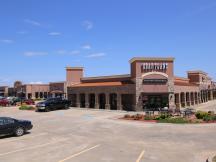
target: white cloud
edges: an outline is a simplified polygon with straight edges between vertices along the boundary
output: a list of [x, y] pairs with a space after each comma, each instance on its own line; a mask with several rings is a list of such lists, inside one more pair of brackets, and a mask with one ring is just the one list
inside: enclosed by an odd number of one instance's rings
[[63, 50], [58, 50], [57, 53], [61, 55], [76, 55], [80, 54], [80, 51], [78, 50], [69, 51], [62, 49]]
[[25, 31], [18, 31], [17, 34], [27, 34], [29, 32]]
[[35, 82], [30, 82], [30, 84], [43, 84], [43, 82], [39, 81]]
[[34, 26], [41, 26], [41, 23], [37, 21], [28, 19], [26, 19], [23, 21]]
[[85, 20], [85, 22], [84, 20], [82, 24], [83, 26], [86, 30], [91, 30], [92, 29], [94, 25], [93, 22], [89, 21], [90, 20]]
[[83, 49], [90, 50], [92, 48], [90, 44], [86, 44], [82, 46]]
[[106, 56], [106, 53], [93, 53], [95, 54], [91, 54], [85, 57], [90, 58], [102, 57]]
[[80, 51], [78, 50], [73, 50], [75, 51], [71, 51], [70, 50], [69, 55], [75, 55], [80, 54]]
[[53, 36], [60, 36], [62, 34], [59, 32], [51, 32], [49, 33], [48, 34], [48, 35]]
[[43, 56], [49, 54], [46, 52], [41, 52], [31, 51], [27, 51], [29, 52], [25, 52], [24, 55], [28, 57], [39, 56]]
[[7, 44], [12, 43], [15, 41], [8, 39], [4, 39], [0, 40], [0, 42], [5, 43], [9, 43]]
[[57, 53], [60, 54], [66, 54], [68, 52], [66, 50], [60, 49], [62, 50], [58, 50]]

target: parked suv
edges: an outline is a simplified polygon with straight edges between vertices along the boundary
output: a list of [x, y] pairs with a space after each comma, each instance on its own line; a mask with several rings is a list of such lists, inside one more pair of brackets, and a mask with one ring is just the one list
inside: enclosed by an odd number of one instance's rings
[[43, 102], [39, 102], [36, 106], [36, 111], [44, 111], [48, 112], [52, 110], [63, 109], [68, 109], [70, 107], [71, 103], [70, 101], [65, 99], [59, 98], [52, 98], [48, 99]]

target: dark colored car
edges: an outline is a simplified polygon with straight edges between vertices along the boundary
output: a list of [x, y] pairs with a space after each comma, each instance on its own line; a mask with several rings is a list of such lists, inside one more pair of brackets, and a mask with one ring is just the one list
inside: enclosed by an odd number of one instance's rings
[[36, 106], [36, 111], [42, 111], [40, 110], [48, 112], [52, 110], [63, 109], [68, 109], [70, 107], [71, 103], [70, 101], [65, 99], [59, 98], [50, 98], [43, 102], [39, 102]]
[[35, 105], [35, 104], [34, 100], [30, 99], [26, 99], [22, 101], [24, 102], [23, 103], [27, 104], [28, 105]]
[[20, 136], [24, 135], [27, 131], [32, 129], [33, 127], [32, 123], [30, 122], [32, 121], [24, 120], [19, 120], [7, 117], [0, 117], [0, 136], [5, 135], [13, 135]]
[[0, 106], [9, 106], [10, 104], [10, 102], [6, 99], [1, 99], [0, 102]]

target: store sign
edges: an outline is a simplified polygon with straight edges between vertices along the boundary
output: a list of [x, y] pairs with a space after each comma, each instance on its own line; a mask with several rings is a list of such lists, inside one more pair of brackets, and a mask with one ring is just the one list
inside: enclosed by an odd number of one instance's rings
[[143, 63], [142, 66], [142, 70], [167, 70], [168, 68], [168, 63]]
[[166, 79], [144, 79], [143, 82], [143, 84], [166, 84], [168, 80]]

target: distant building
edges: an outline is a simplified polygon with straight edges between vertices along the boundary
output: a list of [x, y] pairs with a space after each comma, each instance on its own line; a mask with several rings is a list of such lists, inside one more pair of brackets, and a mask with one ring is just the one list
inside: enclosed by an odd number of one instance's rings
[[3, 86], [0, 87], [0, 96], [6, 97], [11, 96], [20, 97], [30, 99], [44, 99], [52, 97], [62, 97], [66, 98], [67, 97], [66, 93], [67, 94], [66, 82], [52, 82], [48, 84], [22, 84], [22, 82], [18, 81], [16, 81], [13, 87]]
[[49, 83], [50, 91], [50, 95], [53, 97], [61, 97], [66, 98], [67, 96], [67, 91], [66, 82], [64, 81], [62, 82], [51, 82]]
[[0, 96], [3, 97], [7, 97], [8, 95], [8, 86], [0, 86]]

